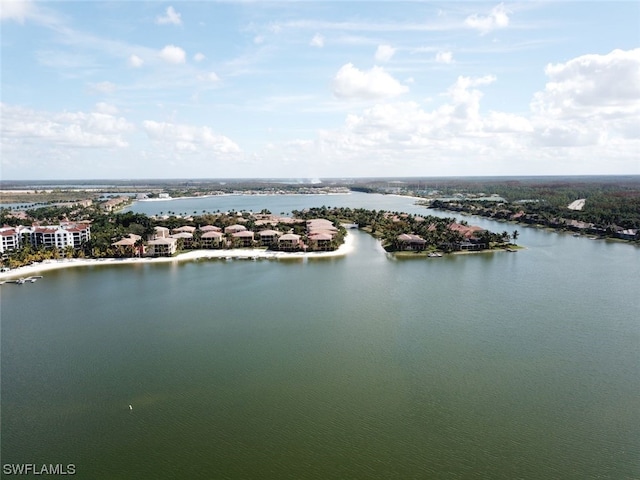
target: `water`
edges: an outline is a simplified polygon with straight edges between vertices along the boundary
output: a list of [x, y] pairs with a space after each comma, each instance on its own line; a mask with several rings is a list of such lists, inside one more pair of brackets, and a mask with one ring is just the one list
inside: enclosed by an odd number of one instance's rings
[[[202, 261], [177, 264], [103, 266], [51, 272], [36, 284], [2, 286], [2, 463], [74, 463], [78, 478], [303, 479], [355, 478], [538, 479], [640, 478], [640, 395], [639, 250], [629, 245], [596, 241], [469, 217], [470, 222], [497, 231], [518, 229], [526, 250], [515, 253], [493, 253], [418, 260], [395, 260], [386, 256], [372, 237], [355, 231], [357, 251], [345, 258], [280, 261]], [[429, 213], [405, 198], [353, 194], [349, 196], [244, 197], [235, 197], [235, 206], [214, 208], [290, 210], [315, 205], [342, 205]]]

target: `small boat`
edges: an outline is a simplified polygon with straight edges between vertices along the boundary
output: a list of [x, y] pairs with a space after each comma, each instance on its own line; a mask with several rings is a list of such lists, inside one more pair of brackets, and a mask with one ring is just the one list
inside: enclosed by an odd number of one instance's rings
[[131, 404], [129, 404], [129, 410], [133, 410], [133, 408]]

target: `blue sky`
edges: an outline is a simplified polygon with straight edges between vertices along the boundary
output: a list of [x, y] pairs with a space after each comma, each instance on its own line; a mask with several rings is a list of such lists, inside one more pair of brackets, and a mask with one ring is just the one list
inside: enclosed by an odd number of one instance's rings
[[295, 178], [385, 176], [640, 174], [640, 2], [422, 2], [342, 1], [266, 2], [46, 1], [1, 0], [1, 179], [290, 177]]

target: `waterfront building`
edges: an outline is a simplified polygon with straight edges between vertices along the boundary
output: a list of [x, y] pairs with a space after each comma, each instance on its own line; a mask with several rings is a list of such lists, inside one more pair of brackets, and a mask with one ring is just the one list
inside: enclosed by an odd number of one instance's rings
[[216, 248], [220, 247], [223, 240], [223, 235], [220, 231], [210, 230], [202, 234], [201, 239], [201, 244], [202, 248], [210, 249], [211, 248]]
[[285, 234], [281, 236], [278, 240], [278, 249], [284, 251], [294, 251], [299, 250], [302, 246], [301, 238], [300, 235], [289, 233], [290, 234]]
[[116, 242], [112, 243], [112, 246], [115, 247], [122, 256], [133, 256], [137, 254], [144, 254], [144, 245], [137, 245], [142, 238], [141, 236], [131, 233], [129, 235], [123, 238]]
[[232, 234], [233, 244], [234, 246], [245, 247], [252, 247], [254, 240], [254, 233], [245, 229], [246, 230], [236, 232]]
[[166, 257], [171, 256], [176, 253], [177, 249], [177, 239], [169, 237], [168, 238], [160, 237], [162, 238], [157, 238], [148, 242], [147, 255], [155, 257], [163, 256]]
[[0, 230], [0, 253], [2, 253], [13, 250], [19, 248], [20, 242], [20, 236], [18, 232], [15, 228], [11, 227], [2, 227]]
[[425, 249], [426, 245], [426, 241], [421, 237], [417, 235], [413, 234], [402, 234], [397, 237], [398, 246], [399, 245], [401, 250], [409, 250], [420, 251]]
[[278, 238], [281, 234], [280, 232], [270, 229], [266, 229], [259, 232], [258, 234], [260, 238], [260, 242], [262, 246], [266, 246], [268, 247], [277, 243]]
[[232, 234], [244, 231], [248, 230], [247, 229], [244, 225], [235, 224], [225, 227], [224, 232], [226, 234]]
[[193, 234], [186, 231], [179, 231], [175, 229], [174, 232], [178, 231], [179, 232], [173, 234], [168, 238], [173, 238], [179, 241], [179, 243], [182, 243], [182, 247], [188, 249], [193, 247]]
[[29, 227], [17, 227], [22, 241], [28, 242], [34, 247], [39, 247], [63, 249], [67, 247], [80, 248], [82, 245], [90, 240], [90, 225], [86, 223], [62, 223], [57, 226], [42, 226], [36, 225]]

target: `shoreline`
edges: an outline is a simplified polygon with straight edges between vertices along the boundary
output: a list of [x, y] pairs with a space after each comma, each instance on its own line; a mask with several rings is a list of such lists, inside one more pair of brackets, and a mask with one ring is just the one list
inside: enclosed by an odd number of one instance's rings
[[229, 257], [233, 259], [267, 259], [272, 260], [287, 259], [308, 259], [346, 256], [355, 249], [355, 235], [347, 234], [344, 242], [336, 251], [320, 252], [287, 252], [252, 249], [195, 250], [179, 254], [172, 257], [115, 258], [89, 259], [69, 259], [51, 260], [36, 264], [21, 267], [5, 272], [0, 272], [0, 281], [23, 278], [49, 271], [69, 268], [105, 265], [118, 265], [176, 263], [204, 259], [225, 259]]

